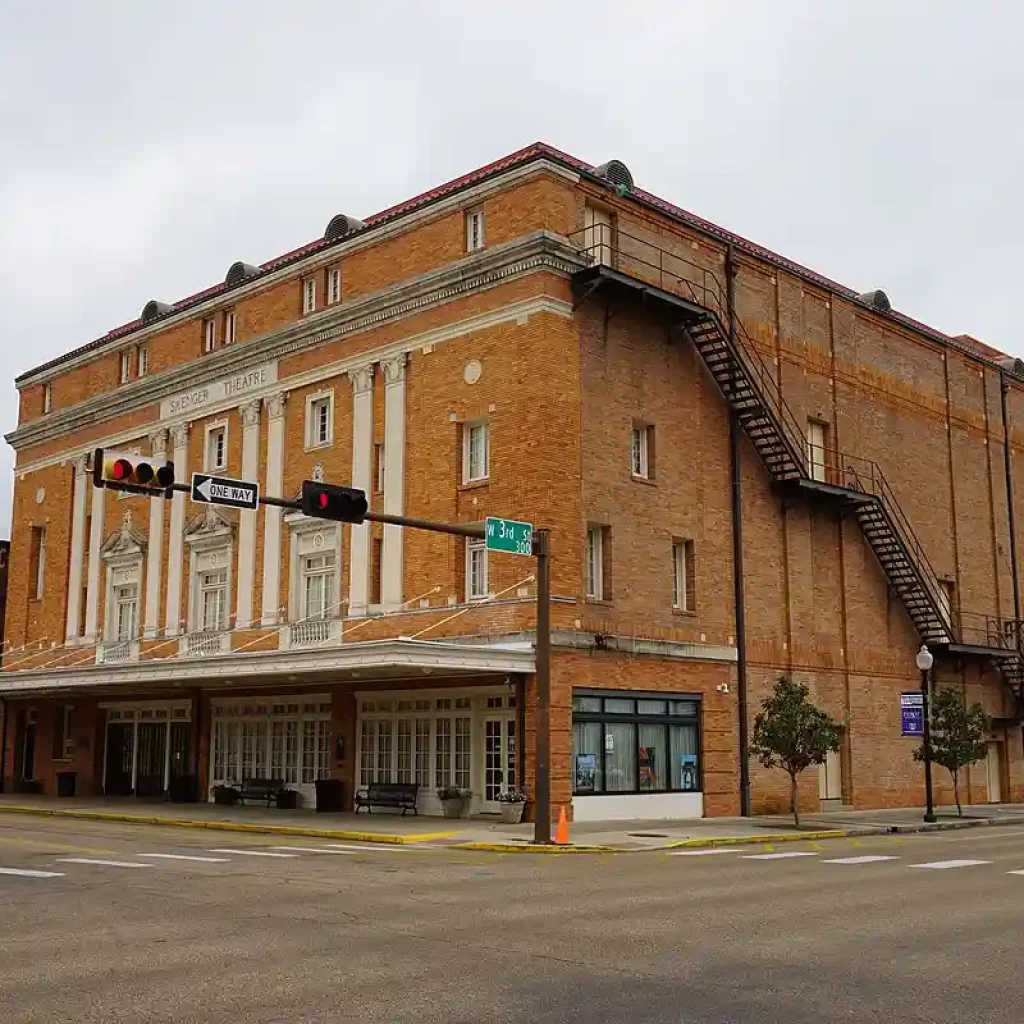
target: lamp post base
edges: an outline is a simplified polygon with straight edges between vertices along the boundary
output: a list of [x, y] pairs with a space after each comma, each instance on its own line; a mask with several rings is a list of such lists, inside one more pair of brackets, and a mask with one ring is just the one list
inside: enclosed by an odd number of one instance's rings
[[937, 819], [935, 814], [931, 812], [926, 812], [923, 817], [923, 821], [926, 823], [936, 823]]

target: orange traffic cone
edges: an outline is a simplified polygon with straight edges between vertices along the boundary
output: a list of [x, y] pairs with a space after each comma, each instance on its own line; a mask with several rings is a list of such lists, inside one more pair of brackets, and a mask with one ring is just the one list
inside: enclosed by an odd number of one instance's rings
[[554, 837], [554, 843], [558, 845], [567, 845], [570, 843], [569, 830], [565, 806], [561, 805], [559, 818]]

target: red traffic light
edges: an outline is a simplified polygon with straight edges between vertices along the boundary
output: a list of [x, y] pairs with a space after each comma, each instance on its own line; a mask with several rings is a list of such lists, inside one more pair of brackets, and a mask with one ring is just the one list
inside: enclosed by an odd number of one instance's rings
[[128, 480], [132, 476], [133, 470], [132, 464], [127, 459], [116, 459], [113, 463], [111, 471], [111, 475], [114, 480], [123, 482]]
[[364, 521], [368, 511], [368, 503], [364, 492], [359, 489], [307, 480], [303, 482], [301, 499], [302, 511], [306, 516], [344, 522], [360, 523]]
[[93, 465], [94, 482], [95, 486], [114, 485], [125, 485], [131, 487], [161, 489], [172, 487], [175, 482], [174, 462], [164, 461], [155, 464], [152, 457], [138, 455], [130, 453], [97, 449], [94, 454]]

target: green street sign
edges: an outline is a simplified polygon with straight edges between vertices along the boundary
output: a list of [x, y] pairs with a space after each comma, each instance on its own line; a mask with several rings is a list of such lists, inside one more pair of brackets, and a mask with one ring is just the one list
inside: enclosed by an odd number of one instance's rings
[[533, 526], [529, 523], [489, 517], [485, 521], [485, 545], [488, 550], [500, 551], [522, 555], [532, 555]]

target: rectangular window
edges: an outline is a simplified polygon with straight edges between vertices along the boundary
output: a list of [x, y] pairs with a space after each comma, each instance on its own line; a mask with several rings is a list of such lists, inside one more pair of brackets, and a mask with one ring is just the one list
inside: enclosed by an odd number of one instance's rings
[[137, 376], [144, 377], [148, 372], [148, 347], [144, 345], [137, 346]]
[[308, 314], [314, 312], [316, 308], [316, 283], [315, 278], [310, 277], [303, 280], [303, 313]]
[[210, 317], [203, 320], [203, 349], [204, 353], [209, 353], [214, 351], [216, 347], [216, 326], [214, 317]]
[[585, 597], [597, 600], [606, 600], [609, 589], [605, 562], [607, 545], [606, 540], [608, 527], [593, 525], [587, 528], [585, 552]]
[[382, 538], [373, 538], [372, 545], [371, 570], [371, 586], [370, 603], [378, 606], [381, 602], [381, 574], [382, 552]]
[[52, 410], [52, 384], [46, 383], [43, 387], [43, 413], [46, 414]]
[[129, 350], [121, 351], [120, 358], [120, 382], [125, 383], [130, 379], [131, 373], [131, 354]]
[[484, 540], [480, 538], [467, 538], [466, 545], [466, 596], [469, 601], [485, 599], [488, 595], [487, 568], [487, 553]]
[[452, 741], [452, 720], [448, 718], [438, 718], [436, 722], [435, 753], [435, 786], [440, 787], [452, 784], [451, 765]]
[[223, 328], [223, 341], [224, 345], [230, 345], [235, 341], [236, 327], [236, 315], [234, 310], [229, 310], [224, 312]]
[[676, 610], [695, 611], [695, 578], [693, 552], [693, 542], [689, 540], [674, 540], [672, 546], [672, 605]]
[[72, 737], [72, 731], [73, 705], [57, 705], [54, 710], [53, 744], [52, 755], [54, 760], [66, 760], [72, 758], [74, 751], [74, 745]]
[[204, 632], [221, 632], [227, 628], [227, 571], [223, 569], [199, 573], [199, 629]]
[[653, 479], [653, 439], [654, 429], [652, 425], [633, 425], [632, 431], [631, 454], [631, 472], [634, 477], [645, 479]]
[[226, 438], [227, 430], [226, 426], [217, 426], [209, 429], [207, 433], [206, 470], [223, 470], [226, 466]]
[[307, 446], [313, 448], [332, 444], [332, 397], [328, 395], [312, 399], [308, 406], [308, 435]]
[[698, 728], [699, 702], [695, 700], [667, 700], [652, 693], [639, 700], [585, 695], [573, 697], [573, 751], [574, 795], [585, 795], [597, 793], [695, 792], [700, 790]]
[[134, 640], [136, 635], [138, 601], [137, 584], [132, 583], [118, 586], [114, 588], [114, 614], [112, 623], [114, 635], [114, 639], [118, 642], [130, 642]]
[[330, 268], [327, 273], [327, 298], [328, 304], [333, 305], [341, 302], [341, 273], [340, 268]]
[[807, 426], [807, 450], [808, 470], [811, 480], [824, 482], [827, 476], [826, 467], [826, 447], [827, 425], [820, 421], [809, 419]]
[[31, 575], [35, 600], [42, 599], [45, 587], [46, 535], [45, 526], [32, 526], [31, 531], [30, 545]]
[[485, 244], [484, 231], [484, 214], [482, 209], [477, 209], [466, 212], [466, 247], [468, 252], [474, 252], [483, 248]]
[[335, 616], [335, 554], [328, 554], [307, 556], [303, 558], [302, 569], [302, 586], [303, 602], [300, 616], [304, 619], [327, 619]]
[[383, 442], [374, 445], [375, 469], [375, 488], [377, 493], [383, 493], [384, 487], [385, 465], [385, 450]]
[[489, 424], [485, 423], [466, 424], [463, 433], [463, 482], [467, 483], [486, 479], [489, 474]]

